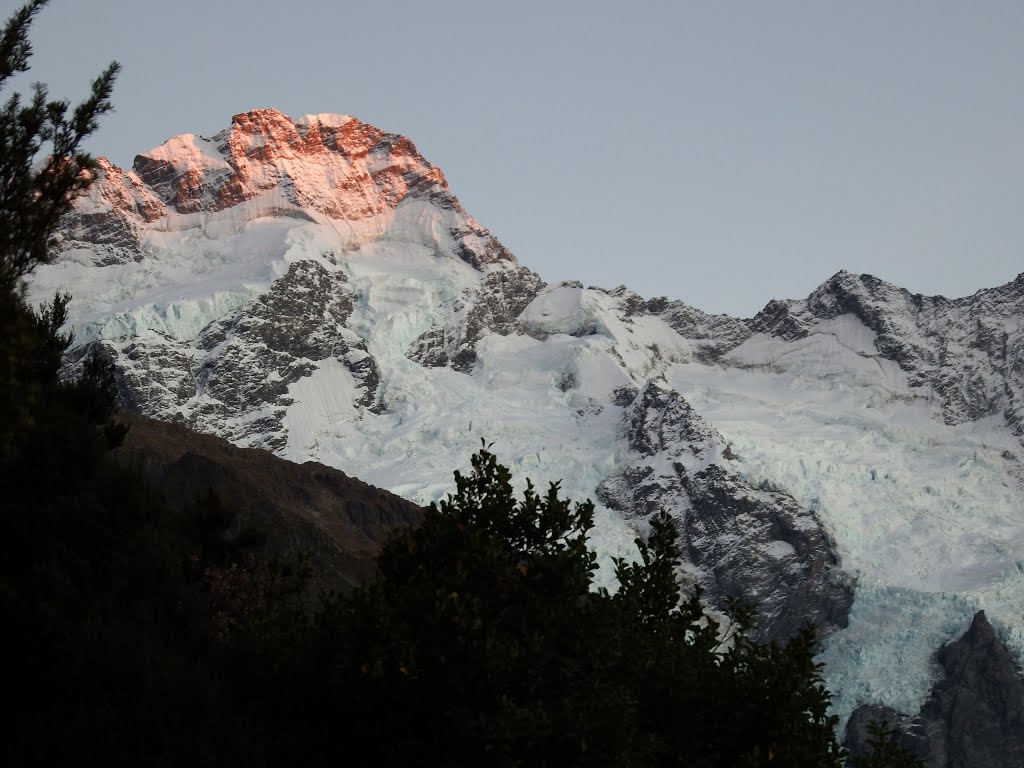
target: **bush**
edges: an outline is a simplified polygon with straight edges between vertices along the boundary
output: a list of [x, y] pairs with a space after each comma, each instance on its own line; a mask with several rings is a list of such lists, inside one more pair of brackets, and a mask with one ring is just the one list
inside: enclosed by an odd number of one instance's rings
[[456, 475], [457, 493], [430, 510], [420, 528], [396, 534], [383, 549], [378, 580], [372, 586], [332, 605], [325, 614], [326, 637], [336, 633], [338, 654], [329, 662], [336, 676], [336, 696], [323, 710], [347, 724], [361, 748], [379, 750], [382, 759], [455, 765], [541, 765], [838, 766], [841, 751], [834, 737], [835, 717], [827, 714], [829, 699], [814, 661], [815, 634], [810, 628], [786, 645], [757, 645], [747, 637], [753, 612], [733, 603], [727, 629], [705, 613], [699, 591], [682, 601], [677, 580], [680, 554], [674, 523], [664, 512], [653, 520], [648, 540], [638, 539], [640, 563], [617, 562], [618, 592], [592, 591], [595, 556], [585, 544], [593, 519], [592, 503], [573, 504], [559, 497], [556, 483], [542, 497], [530, 485], [520, 500], [514, 498], [509, 473], [486, 448], [474, 456], [470, 476]]

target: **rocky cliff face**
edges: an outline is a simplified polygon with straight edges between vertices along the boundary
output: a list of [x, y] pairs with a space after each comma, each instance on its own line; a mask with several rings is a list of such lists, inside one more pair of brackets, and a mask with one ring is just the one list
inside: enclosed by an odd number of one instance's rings
[[1024, 272], [1011, 283], [961, 298], [927, 297], [898, 288], [871, 276], [839, 272], [802, 301], [773, 301], [750, 322], [750, 330], [789, 340], [805, 338], [819, 321], [853, 314], [876, 335], [874, 343], [880, 356], [894, 361], [907, 373], [909, 385], [923, 396], [937, 396], [945, 423], [953, 425], [1001, 415], [1017, 436], [1024, 437]]
[[997, 638], [983, 611], [978, 611], [968, 632], [936, 653], [936, 660], [941, 672], [928, 699], [917, 716], [905, 717], [886, 707], [867, 705], [855, 711], [848, 724], [845, 744], [854, 756], [868, 752], [868, 722], [887, 722], [894, 727], [896, 741], [926, 761], [929, 768], [1016, 768], [1024, 764], [1024, 680], [1006, 647]]
[[[233, 116], [231, 127], [210, 138], [190, 134], [174, 137], [157, 149], [136, 156], [132, 170], [126, 172], [101, 159], [98, 181], [65, 225], [61, 247], [65, 251], [82, 248], [95, 252], [97, 265], [141, 258], [145, 250], [141, 233], [146, 230], [172, 230], [199, 227], [213, 237], [254, 219], [281, 216], [309, 220], [372, 222], [387, 218], [400, 205], [416, 199], [451, 214], [443, 236], [453, 253], [474, 267], [513, 260], [512, 254], [466, 213], [450, 190], [442, 172], [423, 158], [408, 137], [385, 132], [344, 115], [310, 115], [294, 120], [274, 109], [259, 109]], [[354, 248], [368, 236], [356, 227], [345, 244]], [[235, 215], [216, 216], [233, 210]]]
[[806, 299], [772, 301], [753, 319], [711, 315], [676, 300], [642, 297], [625, 287], [603, 289], [572, 281], [551, 285], [517, 260], [461, 207], [439, 171], [406, 139], [338, 114], [290, 118], [271, 109], [243, 113], [215, 137], [181, 136], [139, 156], [127, 171], [101, 162], [99, 179], [65, 222], [57, 261], [36, 271], [30, 301], [69, 288], [77, 343], [70, 365], [93, 344], [103, 344], [115, 358], [123, 402], [135, 411], [293, 459], [335, 466], [423, 505], [443, 496], [483, 437], [519, 478], [562, 482], [563, 494], [599, 500], [591, 543], [599, 555], [598, 583], [609, 588], [612, 558], [634, 556], [633, 539], [650, 514], [662, 506], [678, 520], [687, 550], [686, 578], [704, 585], [712, 602], [740, 594], [761, 603], [761, 638], [785, 638], [806, 621], [837, 637], [862, 637], [830, 655], [826, 678], [851, 682], [845, 712], [866, 701], [918, 702], [929, 673], [926, 662], [890, 672], [883, 654], [859, 647], [889, 635], [911, 601], [929, 648], [952, 631], [943, 596], [987, 608], [992, 619], [1024, 638], [1021, 523], [1024, 378], [1024, 278], [965, 298], [922, 297], [868, 276], [839, 272]]
[[295, 401], [287, 395], [289, 386], [314, 372], [324, 360], [336, 361], [350, 373], [357, 392], [356, 406], [374, 413], [382, 409], [378, 397], [379, 372], [372, 356], [367, 352], [365, 341], [346, 328], [355, 295], [342, 273], [331, 272], [313, 261], [295, 262], [267, 293], [202, 328], [198, 336], [187, 341], [156, 333], [144, 339], [137, 338], [96, 341], [78, 349], [71, 359], [73, 363], [90, 352], [94, 346], [101, 345], [118, 360], [121, 406], [149, 416], [180, 423], [254, 447], [282, 450], [288, 438], [283, 422], [288, 407]]
[[523, 266], [486, 274], [479, 283], [464, 290], [462, 295], [448, 302], [444, 308], [441, 321], [419, 336], [407, 350], [408, 358], [428, 367], [450, 367], [465, 374], [472, 372], [476, 358], [476, 345], [488, 332], [506, 336], [517, 330], [517, 322], [520, 315], [546, 285], [539, 276]]
[[753, 634], [763, 641], [788, 639], [809, 622], [826, 634], [845, 625], [853, 596], [852, 581], [840, 568], [834, 545], [817, 516], [779, 488], [754, 487], [729, 469], [731, 453], [724, 439], [661, 377], [649, 380], [640, 392], [626, 388], [619, 392], [620, 401], [627, 404], [622, 421], [630, 449], [625, 468], [603, 480], [597, 491], [599, 500], [624, 514], [647, 517], [661, 509], [670, 510], [678, 520], [693, 577], [716, 604], [728, 597], [740, 597], [758, 605], [759, 622]]

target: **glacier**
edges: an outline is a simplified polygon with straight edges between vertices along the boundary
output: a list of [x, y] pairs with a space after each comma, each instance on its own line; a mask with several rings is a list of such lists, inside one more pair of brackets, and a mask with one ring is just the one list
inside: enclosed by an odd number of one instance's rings
[[[635, 558], [634, 538], [647, 526], [638, 498], [666, 500], [684, 524], [696, 514], [693, 488], [713, 468], [740, 506], [781, 504], [793, 514], [793, 536], [819, 525], [853, 586], [853, 604], [825, 640], [819, 658], [842, 719], [861, 703], [883, 703], [910, 715], [923, 703], [935, 673], [931, 654], [967, 629], [975, 609], [984, 609], [1004, 642], [1024, 661], [1024, 483], [1022, 434], [1024, 274], [1012, 284], [957, 301], [913, 295], [872, 278], [840, 273], [805, 300], [774, 301], [751, 320], [708, 315], [678, 302], [570, 283], [549, 284], [519, 264], [452, 196], [442, 175], [405, 139], [344, 116], [307, 116], [294, 121], [271, 109], [235, 117], [231, 128], [212, 138], [181, 136], [140, 157], [127, 173], [101, 162], [101, 177], [65, 224], [56, 262], [38, 268], [29, 287], [33, 303], [69, 289], [77, 350], [103, 345], [115, 358], [126, 402], [145, 413], [222, 435], [243, 446], [266, 447], [295, 462], [317, 460], [424, 505], [442, 498], [484, 440], [509, 467], [518, 484], [559, 482], [565, 496], [598, 500], [591, 544], [600, 557], [597, 584], [614, 590], [613, 558]], [[768, 563], [800, 571], [791, 542], [779, 537], [754, 543]], [[652, 386], [672, 401], [678, 423], [662, 429], [670, 410], [638, 410]], [[630, 440], [642, 427], [662, 442], [643, 453]], [[302, 328], [313, 340], [280, 338], [276, 328]], [[712, 579], [706, 568], [689, 565], [688, 579]]]
[[741, 473], [755, 482], [783, 487], [822, 516], [836, 540], [843, 565], [859, 579], [849, 627], [827, 638], [821, 658], [828, 687], [837, 693], [833, 707], [844, 719], [860, 703], [878, 701], [906, 714], [916, 713], [927, 697], [934, 674], [930, 659], [936, 648], [966, 632], [977, 609], [985, 609], [1006, 645], [1024, 660], [1024, 498], [1003, 454], [1019, 451], [1019, 441], [997, 420], [951, 426], [937, 420], [928, 394], [912, 398], [898, 368], [885, 360], [871, 362], [876, 353], [864, 326], [848, 315], [801, 342], [748, 340], [729, 357], [730, 366], [675, 364], [668, 371], [669, 382], [724, 434], [737, 458]]

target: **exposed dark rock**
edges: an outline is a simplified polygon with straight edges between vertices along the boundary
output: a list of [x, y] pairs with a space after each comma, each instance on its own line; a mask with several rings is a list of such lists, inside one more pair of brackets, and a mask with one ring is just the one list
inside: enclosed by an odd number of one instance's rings
[[607, 507], [629, 516], [647, 517], [658, 512], [664, 506], [668, 490], [679, 492], [683, 488], [682, 483], [676, 488], [671, 478], [656, 475], [654, 468], [648, 465], [627, 466], [622, 472], [604, 479], [596, 490], [597, 499]]
[[814, 513], [800, 506], [792, 496], [778, 490], [756, 490], [715, 463], [692, 476], [687, 487], [692, 507], [684, 519], [685, 536], [691, 562], [712, 575], [717, 598], [740, 597], [757, 605], [759, 635], [765, 639], [791, 638], [806, 624], [814, 624], [824, 634], [846, 625], [853, 598], [851, 579], [840, 569], [833, 542]]
[[[756, 489], [721, 466], [727, 446], [723, 438], [694, 411], [685, 398], [669, 388], [661, 378], [648, 381], [629, 404], [623, 417], [631, 454], [628, 465], [602, 482], [595, 493], [603, 504], [628, 515], [646, 517], [664, 508], [678, 520], [688, 561], [696, 570], [710, 600], [721, 606], [728, 597], [739, 597], [758, 603], [759, 623], [752, 635], [759, 640], [786, 639], [810, 622], [824, 634], [846, 625], [852, 598], [852, 582], [839, 566], [834, 545], [816, 515], [779, 489]], [[629, 394], [628, 387], [616, 392], [617, 402]]]
[[805, 324], [791, 314], [792, 302], [772, 299], [750, 322], [750, 330], [754, 333], [767, 333], [791, 342], [805, 337], [809, 334]]
[[74, 210], [62, 220], [58, 252], [63, 252], [75, 248], [86, 248], [92, 252], [93, 262], [98, 266], [106, 266], [141, 261], [143, 257], [142, 248], [138, 230], [134, 222], [118, 210], [84, 213]]
[[449, 346], [446, 336], [446, 329], [442, 326], [435, 326], [418, 337], [407, 352], [407, 357], [425, 367], [446, 367], [450, 361], [448, 352]]
[[649, 314], [647, 303], [641, 296], [623, 285], [610, 290], [590, 285], [587, 290], [599, 291], [607, 295], [619, 299], [618, 310], [619, 319], [628, 325], [633, 323], [635, 318]]
[[126, 174], [103, 157], [97, 159], [96, 173], [97, 181], [70, 212], [63, 217], [56, 239], [54, 251], [59, 254], [79, 248], [78, 258], [82, 258], [99, 267], [140, 261], [143, 257], [140, 228], [161, 218], [167, 213], [163, 202], [136, 177]]
[[888, 709], [867, 704], [854, 711], [847, 727], [846, 746], [854, 756], [867, 752], [867, 722], [885, 720], [895, 726], [895, 737], [898, 742], [925, 760], [929, 768], [1019, 768], [1024, 765], [1024, 682], [1007, 648], [996, 636], [983, 611], [978, 611], [970, 628], [962, 637], [940, 649], [936, 655], [941, 675], [933, 687], [929, 698], [917, 716], [907, 717]]
[[476, 343], [488, 332], [507, 335], [515, 330], [517, 318], [546, 285], [537, 274], [524, 267], [491, 272], [482, 278], [477, 288], [477, 292], [466, 316], [464, 335], [459, 349], [475, 348]]
[[199, 360], [194, 351], [181, 341], [153, 331], [145, 340], [134, 339], [119, 343], [108, 341], [94, 341], [71, 350], [65, 360], [63, 376], [76, 376], [82, 362], [99, 347], [103, 348], [115, 362], [118, 405], [124, 409], [152, 415], [186, 402], [195, 395], [196, 382]]
[[139, 465], [172, 509], [179, 509], [212, 491], [233, 519], [223, 536], [230, 540], [253, 530], [266, 535], [261, 551], [270, 556], [285, 556], [300, 552], [310, 555], [314, 566], [323, 573], [323, 586], [343, 590], [368, 582], [375, 570], [374, 560], [386, 535], [396, 527], [419, 524], [423, 509], [388, 492], [366, 484], [337, 470], [311, 461], [300, 465], [281, 459], [264, 450], [239, 448], [222, 439], [193, 432], [181, 425], [169, 424], [127, 413], [122, 418], [131, 426], [124, 442], [113, 454], [119, 461]]
[[648, 458], [667, 450], [677, 453], [681, 450], [687, 451], [696, 456], [709, 450], [719, 439], [718, 433], [700, 417], [680, 394], [668, 388], [663, 378], [650, 380], [637, 396], [627, 414], [629, 443], [630, 449]]
[[613, 401], [615, 405], [625, 408], [633, 403], [639, 391], [635, 387], [629, 386], [619, 386], [613, 392]]
[[[200, 334], [199, 346], [212, 349], [203, 360], [197, 376], [194, 419], [222, 421], [242, 417], [262, 406], [272, 406], [276, 428], [267, 433], [266, 424], [248, 434], [263, 434], [261, 447], [280, 450], [288, 439], [280, 422], [291, 400], [286, 396], [289, 386], [317, 369], [316, 361], [333, 358], [344, 364], [353, 374], [362, 389], [357, 404], [371, 411], [380, 410], [377, 394], [379, 375], [375, 362], [366, 350], [365, 342], [344, 328], [353, 308], [354, 294], [342, 272], [331, 272], [317, 262], [301, 261], [292, 264], [287, 274], [273, 284], [270, 291], [208, 328], [213, 339], [206, 342]], [[236, 440], [247, 435], [236, 432], [228, 434]]]
[[656, 297], [645, 303], [648, 312], [661, 318], [672, 328], [683, 337], [698, 342], [696, 357], [698, 361], [708, 363], [715, 361], [724, 353], [740, 344], [752, 334], [748, 326], [748, 321], [726, 315], [711, 315], [678, 300], [669, 300], [664, 297]]
[[1024, 439], [1024, 323], [1024, 273], [1008, 284], [956, 299], [913, 294], [870, 275], [857, 275], [842, 271], [833, 276], [803, 301], [772, 301], [751, 322], [751, 330], [790, 340], [804, 337], [816, 322], [851, 313], [876, 334], [875, 347], [882, 356], [896, 362], [907, 374], [910, 387], [933, 390], [941, 399], [943, 419], [951, 425], [1002, 413], [1014, 433]]
[[[232, 313], [206, 326], [195, 340], [174, 339], [154, 332], [120, 342], [102, 342], [115, 357], [121, 406], [165, 421], [180, 421], [197, 430], [272, 450], [281, 450], [288, 442], [282, 419], [292, 401], [286, 394], [291, 385], [316, 371], [320, 362], [332, 358], [348, 368], [357, 383], [357, 406], [374, 413], [384, 408], [378, 396], [379, 373], [375, 360], [368, 354], [364, 340], [345, 327], [353, 308], [354, 292], [343, 274], [313, 261], [293, 262], [287, 273], [273, 284], [270, 290]], [[88, 345], [73, 352], [67, 364], [74, 366], [92, 347]]]
[[456, 256], [477, 269], [482, 269], [485, 265], [503, 262], [515, 263], [515, 259], [511, 252], [485, 229], [479, 226], [475, 229], [453, 228], [450, 233], [455, 240], [454, 252]]
[[545, 285], [538, 275], [526, 268], [517, 266], [488, 273], [465, 295], [446, 308], [451, 321], [443, 326], [435, 326], [416, 339], [407, 352], [408, 358], [428, 367], [441, 367], [450, 364], [453, 369], [465, 373], [471, 373], [476, 362], [476, 345], [488, 332], [506, 336], [517, 329], [516, 320], [530, 302], [538, 295]]
[[228, 172], [224, 171], [211, 178], [205, 174], [203, 168], [194, 166], [181, 170], [176, 163], [168, 159], [137, 155], [134, 159], [133, 170], [142, 182], [178, 213], [194, 213], [210, 207], [209, 202], [214, 197], [216, 187], [223, 181]]
[[457, 351], [451, 361], [451, 368], [462, 373], [470, 374], [475, 366], [477, 358], [475, 346], [465, 346]]

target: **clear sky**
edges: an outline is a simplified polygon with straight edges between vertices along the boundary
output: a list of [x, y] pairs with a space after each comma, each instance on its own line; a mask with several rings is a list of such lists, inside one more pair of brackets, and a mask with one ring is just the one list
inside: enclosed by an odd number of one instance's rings
[[[111, 58], [125, 65], [115, 93], [116, 113], [108, 117], [90, 149], [128, 167], [135, 155], [179, 133], [213, 134], [229, 125], [233, 113], [272, 106], [292, 115], [338, 111], [410, 137], [427, 158], [442, 168], [465, 207], [530, 267], [549, 280], [571, 279], [612, 288], [622, 282], [645, 296], [669, 295], [710, 311], [750, 316], [772, 298], [803, 297], [839, 269], [875, 274], [919, 293], [959, 296], [1008, 281], [1024, 268], [1024, 2], [918, 0], [737, 2], [405, 0], [351, 2], [310, 0], [53, 0], [36, 23], [33, 78], [49, 83], [54, 94], [76, 100]], [[4, 18], [21, 2], [0, 0]]]

